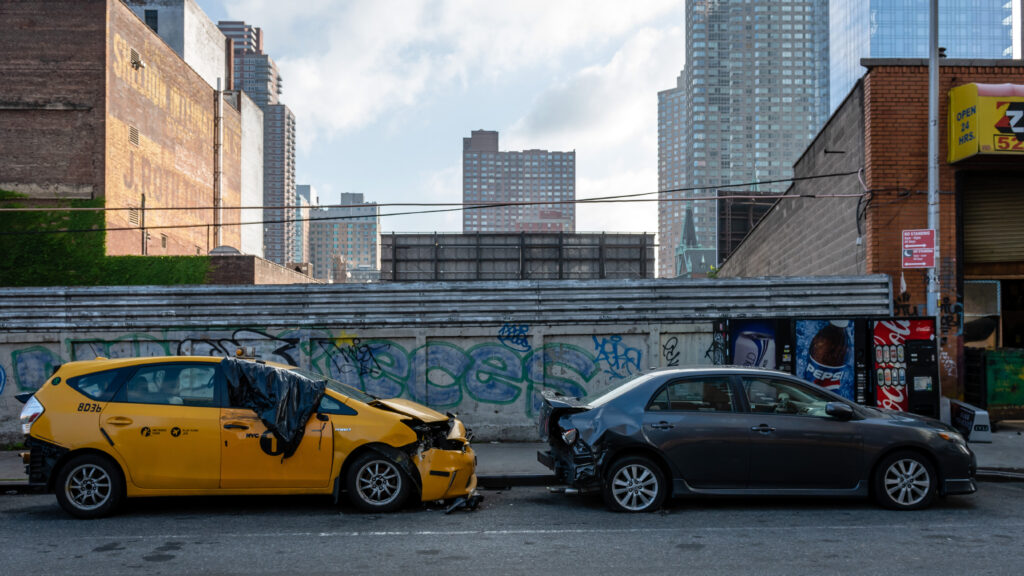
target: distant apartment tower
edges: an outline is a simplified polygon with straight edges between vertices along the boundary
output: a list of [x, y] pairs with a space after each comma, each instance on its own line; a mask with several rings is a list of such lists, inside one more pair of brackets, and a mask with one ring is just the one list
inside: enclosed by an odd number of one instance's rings
[[[676, 251], [683, 247], [683, 227], [688, 211], [692, 211], [695, 239], [687, 239], [687, 250], [718, 250], [717, 198], [719, 189], [755, 190], [761, 193], [785, 191], [794, 163], [828, 115], [828, 71], [827, 62], [828, 0], [691, 0], [686, 3], [686, 62], [675, 87], [658, 93], [659, 218], [659, 277], [674, 277], [686, 271], [678, 270]], [[720, 258], [702, 259], [711, 267]], [[783, 181], [755, 186], [751, 182]], [[708, 272], [692, 269], [693, 275]]]
[[264, 225], [264, 257], [282, 265], [291, 262], [295, 252], [295, 227], [292, 210], [285, 207], [297, 205], [295, 171], [296, 128], [294, 115], [288, 107], [280, 102], [279, 97], [283, 90], [283, 82], [275, 62], [271, 57], [263, 52], [263, 30], [240, 21], [219, 21], [218, 28], [233, 41], [234, 85], [246, 93], [264, 111], [264, 173], [263, 177]]
[[[863, 1], [831, 0], [829, 4], [829, 44], [830, 110], [836, 110], [866, 70], [859, 62], [864, 58], [929, 58], [929, 2], [922, 0], [914, 2], [896, 2], [892, 0], [869, 0]], [[980, 1], [970, 0], [939, 0], [939, 46], [944, 48], [947, 58], [964, 59], [1001, 59], [1020, 58], [1021, 35], [1021, 1], [999, 0]]]
[[[543, 150], [499, 151], [499, 136], [497, 131], [475, 130], [463, 143], [463, 202], [466, 207], [463, 212], [463, 232], [575, 232], [575, 151], [557, 152]], [[485, 205], [491, 203], [508, 203], [512, 205], [476, 208], [472, 205]]]
[[375, 203], [366, 203], [362, 193], [341, 193], [338, 207], [311, 209], [309, 223], [309, 252], [315, 278], [332, 282], [345, 282], [346, 278], [340, 276], [339, 271], [377, 271], [380, 267], [379, 243], [380, 239], [379, 206]]
[[295, 237], [293, 241], [294, 246], [290, 263], [310, 263], [309, 239], [309, 223], [312, 207], [319, 203], [316, 190], [310, 185], [296, 185], [296, 204], [291, 211], [294, 224], [294, 231]]

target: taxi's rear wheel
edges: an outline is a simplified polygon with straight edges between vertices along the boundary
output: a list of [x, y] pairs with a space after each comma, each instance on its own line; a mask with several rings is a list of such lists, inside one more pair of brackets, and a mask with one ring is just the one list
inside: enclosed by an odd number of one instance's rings
[[349, 469], [346, 484], [348, 495], [353, 505], [361, 510], [368, 512], [389, 512], [399, 509], [407, 500], [412, 489], [411, 482], [396, 462], [385, 456], [375, 453], [367, 453], [356, 460]]
[[113, 512], [124, 498], [124, 484], [120, 471], [115, 464], [105, 457], [93, 454], [87, 454], [72, 458], [68, 463], [63, 466], [56, 480], [55, 490], [58, 503], [67, 513], [78, 518], [89, 519], [103, 517]]

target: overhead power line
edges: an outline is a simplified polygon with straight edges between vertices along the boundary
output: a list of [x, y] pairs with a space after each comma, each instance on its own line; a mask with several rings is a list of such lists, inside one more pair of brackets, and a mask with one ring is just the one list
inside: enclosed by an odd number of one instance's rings
[[[363, 219], [370, 217], [389, 217], [441, 213], [515, 206], [659, 202], [685, 202], [730, 199], [785, 199], [808, 198], [861, 198], [867, 193], [836, 194], [736, 194], [681, 198], [640, 198], [646, 196], [705, 190], [756, 186], [788, 182], [794, 182], [856, 175], [857, 171], [846, 172], [771, 180], [728, 184], [711, 187], [705, 186], [678, 188], [659, 191], [568, 200], [479, 202], [467, 203], [391, 203], [315, 206], [319, 208], [362, 208], [371, 207], [438, 206], [434, 209], [405, 211], [380, 214], [361, 214], [330, 216], [311, 216], [299, 218], [265, 219], [256, 221], [220, 224], [223, 227], [246, 226], [303, 222]], [[17, 231], [0, 231], [0, 236], [23, 235], [39, 235], [86, 232], [136, 231], [144, 229], [139, 226], [126, 227]], [[19, 208], [0, 208], [0, 212], [39, 212], [110, 211], [141, 210], [141, 207], [39, 207]], [[225, 211], [262, 210], [285, 211], [315, 207], [290, 205], [286, 206], [267, 206], [221, 207]], [[146, 226], [146, 231], [191, 228], [209, 228], [215, 226], [211, 223]], [[145, 207], [146, 211], [183, 211], [214, 210], [213, 206], [193, 207]]]

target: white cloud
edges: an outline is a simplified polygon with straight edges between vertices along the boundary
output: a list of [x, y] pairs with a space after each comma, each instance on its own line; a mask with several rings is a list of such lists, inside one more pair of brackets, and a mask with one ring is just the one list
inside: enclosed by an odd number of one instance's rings
[[436, 0], [428, 2], [401, 0], [306, 0], [299, 6], [277, 0], [225, 0], [225, 10], [233, 17], [264, 28], [266, 50], [276, 58], [285, 81], [285, 101], [295, 112], [303, 128], [302, 145], [310, 145], [314, 139], [368, 126], [390, 110], [413, 106], [428, 94], [453, 85], [463, 87], [482, 82], [500, 83], [506, 74], [536, 67], [558, 68], [567, 53], [592, 51], [621, 41], [638, 27], [682, 14], [677, 0], [650, 0], [625, 4], [619, 0], [564, 0], [556, 2], [532, 0], [499, 3], [481, 0]]

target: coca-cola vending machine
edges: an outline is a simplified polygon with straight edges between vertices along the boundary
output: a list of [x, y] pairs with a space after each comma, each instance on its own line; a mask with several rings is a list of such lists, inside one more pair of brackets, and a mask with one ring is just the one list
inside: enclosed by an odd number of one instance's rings
[[872, 373], [875, 405], [881, 408], [909, 412], [938, 418], [940, 393], [935, 324], [932, 318], [907, 319], [903, 318], [890, 318], [872, 321], [872, 355], [874, 369]]

